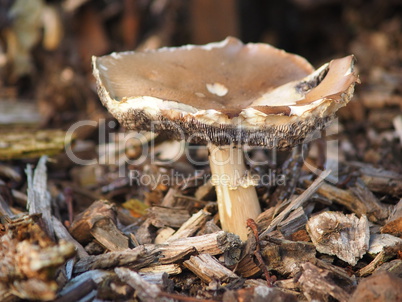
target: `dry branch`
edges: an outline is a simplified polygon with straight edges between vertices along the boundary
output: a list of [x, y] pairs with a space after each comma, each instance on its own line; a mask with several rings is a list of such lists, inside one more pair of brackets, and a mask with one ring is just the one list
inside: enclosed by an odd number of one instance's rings
[[128, 266], [134, 269], [139, 269], [147, 266], [157, 261], [158, 255], [157, 257], [158, 251], [154, 247], [140, 246], [133, 249], [128, 249], [123, 251], [119, 251], [111, 252], [95, 256], [90, 256], [81, 259], [75, 264], [74, 269], [74, 273], [76, 274], [95, 269], [108, 269], [120, 266]]
[[226, 283], [239, 278], [237, 275], [218, 262], [214, 257], [208, 254], [201, 254], [197, 256], [191, 256], [190, 259], [183, 262], [183, 265], [204, 281], [204, 282], [209, 283], [213, 280], [218, 280], [221, 282], [226, 282]]

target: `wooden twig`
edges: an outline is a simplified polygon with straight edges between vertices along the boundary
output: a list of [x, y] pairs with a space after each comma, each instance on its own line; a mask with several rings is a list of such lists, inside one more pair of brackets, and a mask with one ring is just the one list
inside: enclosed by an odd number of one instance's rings
[[302, 194], [295, 199], [276, 217], [273, 220], [268, 227], [259, 237], [265, 237], [277, 227], [279, 223], [283, 221], [287, 216], [290, 212], [297, 208], [302, 206], [304, 202], [306, 202], [315, 192], [323, 183], [324, 179], [331, 173], [331, 170], [324, 170], [319, 176], [310, 186], [309, 188], [305, 190]]
[[159, 262], [162, 264], [167, 264], [172, 263], [180, 259], [184, 256], [194, 252], [203, 253], [214, 255], [229, 253], [237, 254], [239, 251], [241, 246], [241, 242], [239, 238], [223, 231], [194, 237], [182, 238], [171, 241], [167, 244], [156, 245], [160, 252]]
[[367, 276], [373, 272], [376, 268], [391, 258], [395, 257], [402, 249], [402, 245], [400, 244], [395, 244], [397, 245], [386, 247], [384, 247], [384, 249], [366, 266], [357, 271], [357, 275], [361, 277], [363, 277]]
[[33, 173], [31, 165], [27, 166], [26, 170], [28, 186], [28, 198], [27, 207], [29, 211], [29, 214], [42, 213], [42, 218], [43, 226], [46, 233], [54, 240], [54, 231], [52, 226], [51, 209], [51, 198], [50, 194], [47, 190], [47, 170], [46, 168], [47, 156], [42, 156], [38, 162], [37, 167]]
[[237, 275], [217, 261], [216, 258], [208, 254], [202, 254], [195, 256], [191, 256], [190, 259], [183, 262], [184, 266], [191, 271], [196, 275], [202, 280], [207, 283], [209, 283], [214, 280], [218, 280], [221, 282], [230, 282], [231, 280], [240, 279]]
[[77, 274], [90, 270], [97, 269], [109, 269], [114, 268], [120, 266], [129, 266], [134, 269], [139, 269], [147, 266], [153, 263], [157, 260], [159, 251], [153, 246], [139, 246], [133, 249], [128, 249], [123, 251], [119, 251], [111, 252], [95, 256], [93, 255], [81, 259], [75, 264], [74, 269], [74, 273]]

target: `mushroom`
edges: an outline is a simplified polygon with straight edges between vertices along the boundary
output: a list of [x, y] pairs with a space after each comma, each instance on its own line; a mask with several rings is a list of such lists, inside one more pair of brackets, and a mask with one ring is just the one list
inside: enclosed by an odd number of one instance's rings
[[216, 188], [219, 214], [223, 230], [237, 234], [244, 241], [247, 237], [246, 219], [257, 217], [261, 211], [255, 188], [255, 180], [247, 172], [244, 161], [242, 146], [246, 144], [252, 146], [264, 146], [268, 148], [287, 149], [301, 143], [312, 132], [323, 127], [333, 118], [336, 111], [350, 101], [358, 77], [354, 69], [354, 59], [352, 55], [331, 61], [316, 70], [303, 58], [261, 43], [245, 44], [235, 38], [229, 37], [223, 41], [199, 46], [191, 45], [140, 52], [122, 52], [100, 57], [93, 57], [93, 72], [97, 82], [98, 93], [102, 102], [116, 119], [127, 129], [164, 132], [174, 139], [186, 139], [196, 143], [206, 143], [209, 149], [212, 180]]

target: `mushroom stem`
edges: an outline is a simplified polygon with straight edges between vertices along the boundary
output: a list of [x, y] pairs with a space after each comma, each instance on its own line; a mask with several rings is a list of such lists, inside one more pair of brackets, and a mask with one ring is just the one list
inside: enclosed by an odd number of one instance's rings
[[222, 229], [229, 232], [236, 234], [244, 241], [247, 239], [248, 230], [246, 224], [247, 219], [251, 218], [254, 219], [261, 213], [261, 210], [255, 188], [253, 184], [247, 178], [248, 173], [244, 161], [244, 155], [241, 146], [230, 146], [219, 147], [212, 144], [208, 144], [209, 152], [209, 159], [212, 176], [211, 180], [216, 189], [219, 213]]

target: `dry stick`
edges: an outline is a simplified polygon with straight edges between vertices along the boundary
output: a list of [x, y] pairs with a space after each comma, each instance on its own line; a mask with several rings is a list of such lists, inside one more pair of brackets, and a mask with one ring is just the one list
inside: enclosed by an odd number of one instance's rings
[[256, 250], [254, 251], [254, 255], [255, 255], [259, 263], [260, 268], [262, 269], [266, 278], [267, 284], [268, 287], [272, 287], [274, 282], [276, 281], [276, 277], [275, 276], [271, 276], [269, 272], [266, 267], [261, 255], [260, 244], [257, 225], [253, 219], [248, 219], [247, 221], [247, 225], [252, 231], [255, 237], [256, 241]]
[[273, 219], [271, 223], [268, 227], [260, 236], [260, 238], [266, 236], [275, 229], [279, 223], [283, 221], [290, 212], [295, 209], [302, 206], [304, 202], [308, 200], [316, 191], [322, 184], [324, 180], [331, 172], [331, 170], [324, 170], [319, 176], [304, 192], [290, 203], [278, 216]]

